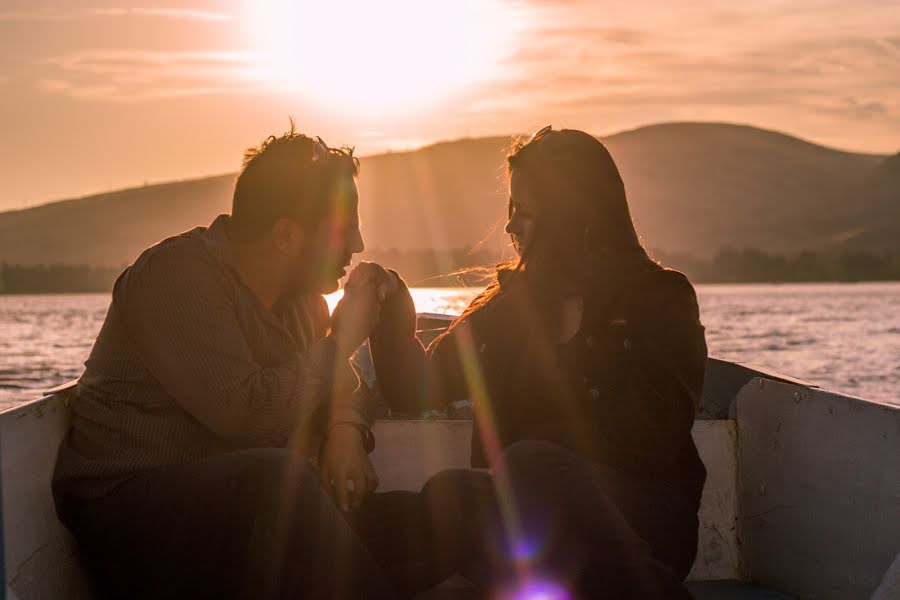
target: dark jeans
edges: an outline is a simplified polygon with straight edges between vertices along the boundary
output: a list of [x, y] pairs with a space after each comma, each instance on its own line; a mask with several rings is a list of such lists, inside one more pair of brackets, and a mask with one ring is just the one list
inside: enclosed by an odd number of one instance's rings
[[584, 459], [559, 446], [542, 441], [524, 441], [510, 445], [493, 474], [470, 470], [449, 470], [434, 476], [422, 491], [434, 530], [434, 557], [442, 570], [459, 570], [491, 597], [528, 597], [522, 586], [561, 586], [574, 598], [691, 598], [682, 583], [693, 562], [697, 540], [697, 507], [667, 495], [662, 488], [629, 478], [609, 468]]
[[[308, 464], [284, 449], [257, 449], [226, 454], [191, 464], [158, 469], [123, 483], [102, 499], [57, 504], [62, 519], [77, 537], [101, 598], [243, 598], [266, 599], [296, 598], [325, 599], [370, 598], [375, 600], [398, 597], [385, 571], [378, 566], [366, 546], [373, 545], [400, 575], [421, 570], [418, 565], [404, 562], [407, 556], [415, 556], [415, 540], [393, 545], [377, 538], [391, 533], [391, 519], [417, 516], [419, 495], [399, 493], [375, 495], [358, 514], [346, 517], [338, 511]], [[351, 522], [360, 527], [367, 543], [354, 531]]]

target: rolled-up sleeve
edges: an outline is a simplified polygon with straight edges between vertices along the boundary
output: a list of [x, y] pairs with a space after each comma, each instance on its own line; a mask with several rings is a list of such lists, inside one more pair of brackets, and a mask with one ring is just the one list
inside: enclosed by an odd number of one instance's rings
[[328, 337], [319, 339], [283, 363], [262, 365], [255, 357], [239, 319], [235, 286], [224, 269], [212, 257], [167, 249], [150, 258], [139, 271], [127, 273], [118, 283], [114, 292], [121, 307], [124, 324], [146, 367], [167, 393], [192, 417], [219, 436], [240, 447], [281, 446], [298, 433], [319, 431], [341, 411], [352, 411], [351, 406], [329, 405], [329, 398], [343, 398], [351, 404], [358, 381], [352, 367], [337, 351], [335, 343]]

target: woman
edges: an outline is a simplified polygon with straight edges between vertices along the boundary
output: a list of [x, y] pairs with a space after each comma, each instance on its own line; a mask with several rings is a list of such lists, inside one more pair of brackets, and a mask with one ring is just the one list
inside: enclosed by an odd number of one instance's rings
[[494, 597], [525, 597], [535, 585], [550, 597], [670, 598], [689, 597], [682, 583], [694, 561], [697, 541], [697, 513], [706, 473], [690, 434], [701, 393], [707, 353], [694, 290], [683, 274], [657, 266], [646, 254], [632, 225], [622, 180], [611, 156], [600, 142], [584, 132], [547, 127], [514, 148], [508, 159], [510, 190], [508, 231], [520, 260], [499, 268], [496, 279], [426, 351], [415, 339], [415, 313], [409, 293], [403, 285], [385, 301], [381, 317], [404, 324], [371, 341], [381, 388], [393, 406], [411, 412], [471, 399], [475, 414], [471, 463], [492, 471], [458, 470], [437, 474], [423, 489], [434, 533], [435, 579], [458, 569]]

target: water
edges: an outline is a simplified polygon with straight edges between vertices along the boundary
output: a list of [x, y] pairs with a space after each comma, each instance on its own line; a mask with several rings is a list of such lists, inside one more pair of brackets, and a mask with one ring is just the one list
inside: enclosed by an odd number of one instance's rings
[[[823, 388], [878, 401], [900, 404], [900, 283], [859, 284], [741, 285], [697, 285], [697, 289], [711, 354], [727, 359], [761, 365], [816, 384]], [[78, 376], [107, 310], [109, 294], [0, 296], [0, 410], [39, 396], [42, 391]], [[458, 314], [479, 291], [475, 289], [421, 288], [412, 290], [418, 311]], [[336, 303], [338, 295], [330, 296], [329, 305]]]

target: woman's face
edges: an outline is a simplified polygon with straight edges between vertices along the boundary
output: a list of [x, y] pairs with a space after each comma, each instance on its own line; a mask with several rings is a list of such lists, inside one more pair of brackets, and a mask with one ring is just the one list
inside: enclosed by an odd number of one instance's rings
[[516, 252], [522, 257], [533, 237], [537, 213], [537, 206], [533, 187], [525, 176], [520, 172], [513, 169], [510, 179], [509, 219], [504, 230], [511, 236]]

